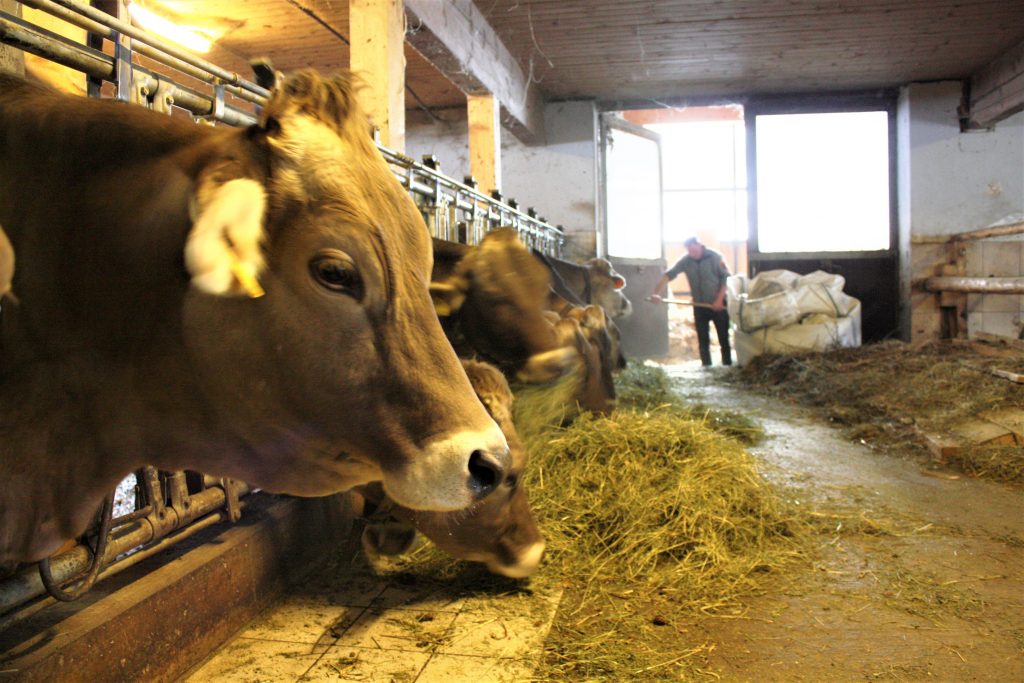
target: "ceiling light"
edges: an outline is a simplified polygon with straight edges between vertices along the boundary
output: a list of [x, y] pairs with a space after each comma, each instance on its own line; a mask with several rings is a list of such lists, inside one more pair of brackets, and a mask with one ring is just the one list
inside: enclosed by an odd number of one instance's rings
[[203, 53], [209, 52], [213, 40], [201, 34], [195, 27], [183, 27], [178, 25], [135, 2], [130, 2], [128, 6], [129, 15], [135, 24], [145, 30], [174, 42], [192, 51]]

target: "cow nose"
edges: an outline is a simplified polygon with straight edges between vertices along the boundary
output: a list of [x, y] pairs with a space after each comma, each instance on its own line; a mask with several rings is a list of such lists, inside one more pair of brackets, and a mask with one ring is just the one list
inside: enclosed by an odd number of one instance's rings
[[511, 463], [511, 457], [508, 447], [497, 451], [485, 450], [474, 450], [470, 457], [468, 467], [470, 475], [470, 487], [477, 499], [484, 498], [503, 482]]

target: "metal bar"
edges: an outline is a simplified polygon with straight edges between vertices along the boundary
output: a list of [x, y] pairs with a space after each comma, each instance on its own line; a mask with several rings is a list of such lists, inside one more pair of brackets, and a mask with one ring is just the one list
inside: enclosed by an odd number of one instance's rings
[[[116, 33], [114, 40], [114, 58], [116, 93], [116, 98], [123, 102], [132, 102], [132, 73], [133, 69], [132, 60], [132, 39], [124, 33]], [[124, 20], [128, 19], [126, 0], [116, 0], [116, 9], [118, 18]]]
[[953, 292], [999, 294], [1024, 294], [1024, 277], [994, 277], [990, 278], [976, 277], [939, 276], [926, 279], [923, 286], [927, 291], [936, 292]]
[[[116, 563], [107, 567], [96, 580], [101, 581], [117, 574], [213, 525], [230, 520], [227, 511], [218, 510], [196, 520], [188, 526], [181, 529], [150, 546], [136, 552]], [[48, 596], [34, 604], [25, 606], [18, 610], [3, 615], [0, 619], [0, 632], [4, 631], [12, 625], [58, 601]], [[22, 605], [45, 594], [45, 589], [39, 593], [34, 592], [29, 582], [22, 582], [26, 597], [16, 603]], [[6, 582], [0, 589], [0, 596], [6, 605]], [[20, 574], [7, 581], [21, 580]], [[243, 500], [239, 507], [244, 508], [249, 504]], [[0, 614], [6, 609], [0, 605]]]
[[1020, 234], [1024, 234], [1024, 221], [1011, 224], [988, 228], [962, 233], [955, 235], [948, 240], [951, 242], [960, 241], [977, 240], [996, 237]]
[[[80, 71], [90, 76], [113, 82], [116, 80], [115, 67], [113, 58], [96, 50], [73, 42], [32, 25], [6, 13], [0, 12], [0, 41], [67, 67]], [[214, 110], [214, 98], [182, 86], [177, 86], [175, 94], [175, 104], [199, 116], [210, 116]], [[255, 116], [231, 106], [225, 106], [222, 120], [229, 125], [245, 126], [256, 122]], [[159, 76], [146, 68], [134, 66], [135, 72], [160, 80]]]
[[84, 72], [86, 75], [113, 81], [113, 60], [101, 52], [75, 44], [68, 40], [32, 25], [4, 12], [0, 12], [0, 42], [7, 44], [57, 63]]
[[[189, 497], [190, 506], [181, 510], [159, 507], [154, 499], [154, 514], [113, 529], [103, 563], [110, 565], [119, 556], [139, 547], [165, 537], [197, 519], [213, 512], [220, 513], [225, 520], [229, 514], [223, 509], [227, 501], [224, 488], [212, 487]], [[0, 583], [0, 614], [5, 612], [46, 592], [34, 565]], [[54, 579], [59, 583], [82, 573], [89, 565], [92, 553], [86, 548], [80, 545], [51, 559], [50, 566]], [[238, 493], [248, 492], [248, 487], [242, 484]], [[113, 564], [120, 567], [121, 562]]]
[[[60, 6], [50, 0], [22, 0], [21, 4], [44, 12], [86, 30], [92, 34], [112, 41], [116, 40], [118, 33], [109, 27], [92, 20], [71, 9]], [[165, 53], [145, 43], [139, 42], [132, 46], [134, 52], [147, 57], [204, 82], [212, 83], [215, 79], [210, 73]], [[266, 98], [234, 85], [225, 85], [226, 91], [239, 98], [255, 104], [265, 105]]]
[[117, 19], [78, 0], [51, 0], [57, 4], [79, 13], [86, 17], [129, 37], [149, 45], [164, 53], [210, 73], [228, 84], [237, 86], [265, 98], [269, 96], [269, 91], [240, 77], [237, 73], [230, 72], [212, 63], [197, 57], [186, 51], [167, 44], [132, 26], [128, 23]]

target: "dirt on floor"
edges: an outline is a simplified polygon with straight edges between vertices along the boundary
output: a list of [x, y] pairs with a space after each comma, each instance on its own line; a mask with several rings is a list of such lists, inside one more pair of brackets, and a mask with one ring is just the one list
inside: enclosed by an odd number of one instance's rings
[[765, 475], [822, 521], [811, 566], [766, 578], [765, 593], [747, 600], [734, 614], [712, 616], [673, 626], [663, 639], [666, 661], [696, 643], [703, 646], [698, 663], [676, 673], [682, 679], [744, 681], [1024, 681], [1024, 489], [1019, 484], [984, 481], [850, 441], [823, 420], [821, 413], [757, 394], [723, 381], [729, 371], [705, 370], [691, 365], [671, 369], [688, 399], [753, 417], [762, 423], [767, 437], [750, 451], [763, 463]]

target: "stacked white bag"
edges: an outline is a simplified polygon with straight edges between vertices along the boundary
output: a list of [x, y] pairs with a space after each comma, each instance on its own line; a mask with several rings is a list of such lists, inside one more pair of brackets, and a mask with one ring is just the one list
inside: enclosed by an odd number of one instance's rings
[[789, 353], [805, 351], [822, 351], [832, 348], [861, 346], [861, 308], [859, 300], [844, 293], [845, 278], [819, 270], [804, 276], [787, 270], [772, 270], [760, 273], [751, 280], [740, 274], [729, 277], [727, 282], [729, 314], [735, 325], [735, 347], [739, 365], [746, 365], [752, 358], [765, 353]]

